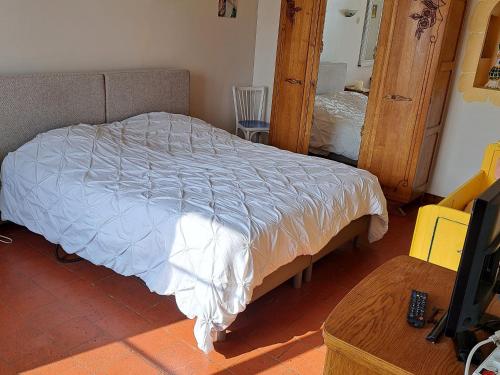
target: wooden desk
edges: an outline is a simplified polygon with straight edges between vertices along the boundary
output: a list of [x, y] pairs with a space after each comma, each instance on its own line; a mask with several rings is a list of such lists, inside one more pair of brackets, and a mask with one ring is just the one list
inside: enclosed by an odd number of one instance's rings
[[[406, 321], [407, 311], [411, 289], [415, 289], [428, 292], [428, 311], [435, 306], [447, 309], [455, 279], [455, 272], [443, 268], [408, 256], [402, 256], [389, 261], [369, 275], [348, 294], [331, 313], [324, 325], [323, 336], [328, 349], [324, 374], [423, 374], [463, 374], [464, 365], [456, 360], [454, 345], [451, 339], [444, 337], [436, 344], [429, 343], [425, 338], [432, 327], [428, 325], [421, 330], [409, 326]], [[489, 311], [499, 316], [500, 310], [499, 303], [495, 300]]]

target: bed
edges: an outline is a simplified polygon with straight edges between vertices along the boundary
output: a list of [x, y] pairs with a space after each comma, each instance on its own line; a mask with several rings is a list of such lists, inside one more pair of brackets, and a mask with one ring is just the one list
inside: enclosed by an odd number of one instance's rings
[[156, 70], [152, 71], [41, 75], [0, 77], [0, 125], [5, 136], [0, 141], [0, 157], [4, 157], [1, 172], [0, 210], [2, 219], [12, 221], [42, 235], [49, 241], [98, 265], [104, 265], [123, 275], [134, 275], [142, 279], [151, 291], [165, 295], [174, 294], [179, 308], [188, 318], [196, 319], [194, 334], [201, 350], [210, 351], [217, 332], [225, 330], [249, 303], [294, 275], [310, 267], [312, 263], [345, 242], [367, 233], [371, 242], [381, 238], [387, 230], [388, 219], [385, 199], [377, 179], [370, 173], [328, 160], [296, 154], [241, 139], [189, 115], [189, 75], [187, 71]]
[[314, 154], [323, 155], [333, 154], [348, 159], [351, 164], [355, 164], [358, 158], [361, 140], [361, 134], [364, 123], [368, 97], [356, 92], [344, 91], [346, 80], [347, 64], [341, 63], [322, 63], [319, 70], [318, 83], [311, 133], [310, 146], [310, 152]]

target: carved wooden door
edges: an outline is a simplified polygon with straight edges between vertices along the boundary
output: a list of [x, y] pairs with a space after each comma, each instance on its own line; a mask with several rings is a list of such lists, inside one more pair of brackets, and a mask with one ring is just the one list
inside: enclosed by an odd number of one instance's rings
[[388, 198], [404, 203], [408, 202], [426, 190], [429, 179], [432, 162], [437, 151], [439, 135], [442, 126], [444, 110], [456, 54], [456, 48], [465, 7], [465, 0], [385, 0], [384, 5], [384, 12], [379, 39], [377, 57], [363, 135], [359, 163], [359, 167], [369, 170], [378, 177]]
[[275, 146], [295, 152], [306, 153], [308, 149], [310, 125], [312, 121], [312, 116], [321, 48], [320, 49], [326, 8], [326, 0], [282, 0], [275, 77], [273, 101], [273, 107], [271, 116], [270, 143]]

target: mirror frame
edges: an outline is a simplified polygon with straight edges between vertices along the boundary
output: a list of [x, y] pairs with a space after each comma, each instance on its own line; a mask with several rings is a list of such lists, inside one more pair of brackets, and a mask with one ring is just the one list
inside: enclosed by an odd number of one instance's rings
[[[370, 18], [371, 11], [373, 4], [373, 0], [367, 0], [367, 4], [365, 12], [364, 23], [362, 37], [360, 50], [358, 62], [358, 67], [369, 67], [374, 65], [374, 59], [366, 59], [365, 56], [367, 44], [367, 39], [368, 27], [370, 22], [371, 16]], [[383, 9], [379, 10], [383, 12]]]

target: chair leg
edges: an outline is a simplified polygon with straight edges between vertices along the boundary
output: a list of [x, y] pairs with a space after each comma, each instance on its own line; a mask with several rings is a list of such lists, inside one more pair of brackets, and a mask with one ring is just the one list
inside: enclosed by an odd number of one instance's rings
[[309, 282], [310, 282], [312, 278], [313, 264], [310, 264], [308, 268], [304, 271], [304, 282], [308, 283]]
[[253, 133], [249, 131], [248, 133], [248, 137], [247, 140], [251, 142], [252, 142]]
[[296, 289], [300, 289], [302, 286], [302, 272], [298, 272], [293, 278], [293, 287]]
[[216, 342], [222, 342], [226, 341], [227, 335], [227, 330], [222, 330], [224, 331], [217, 331], [216, 334]]

